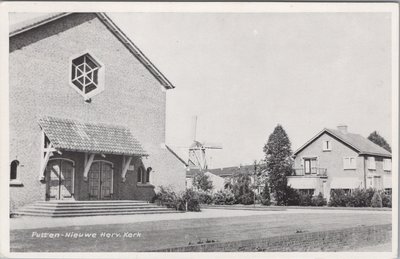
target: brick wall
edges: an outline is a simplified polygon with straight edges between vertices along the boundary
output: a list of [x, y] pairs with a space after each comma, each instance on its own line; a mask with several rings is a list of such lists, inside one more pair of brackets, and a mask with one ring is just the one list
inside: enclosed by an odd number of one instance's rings
[[340, 251], [347, 249], [374, 245], [382, 243], [386, 243], [391, 241], [391, 235], [392, 224], [382, 225], [364, 226], [335, 230], [296, 234], [284, 236], [272, 237], [260, 239], [225, 242], [196, 245], [157, 250], [157, 252], [235, 252], [239, 251], [248, 252], [254, 252], [258, 251], [269, 252], [307, 252]]
[[[185, 171], [181, 163], [166, 150], [161, 148], [161, 144], [165, 142], [165, 129], [166, 95], [165, 89], [154, 77], [101, 22], [94, 14], [73, 14], [51, 23], [10, 38], [9, 72], [10, 82], [10, 162], [15, 159], [19, 160], [18, 177], [24, 187], [10, 187], [11, 202], [15, 208], [45, 198], [45, 186], [39, 182], [40, 155], [40, 129], [37, 121], [41, 116], [46, 115], [96, 123], [102, 123], [127, 126], [150, 155], [149, 160], [144, 159], [143, 164], [153, 167], [152, 182], [156, 185], [173, 185], [177, 188], [184, 189], [185, 183]], [[87, 103], [69, 84], [70, 57], [89, 51], [105, 65], [105, 90], [92, 98], [92, 103]]]

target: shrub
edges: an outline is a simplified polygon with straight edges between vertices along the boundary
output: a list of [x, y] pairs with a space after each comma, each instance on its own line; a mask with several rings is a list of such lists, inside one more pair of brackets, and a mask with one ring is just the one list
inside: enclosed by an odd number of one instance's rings
[[176, 193], [170, 187], [160, 186], [158, 191], [153, 199], [153, 201], [157, 201], [162, 205], [166, 206], [169, 208], [176, 208], [177, 206], [177, 200], [178, 198]]
[[239, 199], [240, 204], [247, 205], [254, 204], [254, 194], [253, 192], [251, 193], [246, 193], [240, 196]]
[[191, 189], [186, 189], [183, 193], [177, 194], [169, 187], [160, 186], [159, 189], [154, 198], [153, 201], [158, 202], [162, 205], [171, 208], [175, 208], [176, 210], [189, 211], [200, 211], [200, 198], [198, 193]]
[[305, 193], [301, 192], [298, 191], [299, 195], [299, 205], [302, 206], [311, 206], [312, 204], [312, 195], [310, 194]]
[[262, 205], [269, 206], [272, 204], [271, 199], [266, 199], [261, 196], [260, 196], [258, 200], [259, 200]]
[[332, 206], [361, 207], [391, 207], [391, 195], [386, 195], [382, 192], [377, 191], [371, 188], [367, 189], [360, 189], [358, 188], [353, 190], [351, 194], [346, 194], [343, 190], [339, 189], [331, 189], [331, 197], [328, 206]]
[[286, 205], [291, 206], [298, 206], [300, 203], [300, 194], [297, 190], [292, 188], [291, 186], [287, 186], [285, 190], [285, 195]]
[[213, 184], [208, 175], [207, 175], [203, 172], [200, 171], [195, 174], [193, 178], [193, 187], [198, 190], [207, 192], [212, 190], [213, 188]]
[[214, 204], [219, 205], [231, 205], [235, 203], [235, 197], [231, 190], [220, 190], [213, 195], [213, 200]]
[[201, 204], [211, 204], [213, 202], [213, 198], [211, 193], [203, 191], [198, 191], [199, 199]]
[[391, 208], [392, 206], [392, 196], [390, 195], [384, 194], [383, 192], [382, 197], [382, 205], [383, 207], [387, 207]]
[[371, 207], [371, 202], [374, 195], [376, 191], [372, 188], [368, 188], [367, 190], [366, 188], [366, 207]]
[[380, 192], [375, 192], [371, 200], [371, 206], [374, 207], [382, 207], [382, 199], [380, 194], [378, 193]]
[[259, 199], [261, 203], [261, 204], [266, 205], [271, 205], [271, 200], [269, 186], [267, 181], [266, 181], [262, 192], [259, 198]]
[[234, 183], [232, 187], [232, 190], [235, 197], [236, 203], [244, 204], [246, 205], [255, 203], [254, 202], [254, 193], [251, 189], [250, 184], [251, 184], [251, 180], [249, 175], [245, 173], [240, 173], [235, 176]]
[[371, 201], [372, 197], [370, 197], [371, 193], [371, 191], [366, 192], [368, 191], [364, 189], [362, 189], [357, 188], [353, 190], [352, 193], [347, 195], [348, 197], [346, 204], [347, 207], [367, 207], [371, 206]]
[[177, 199], [177, 207], [175, 207], [179, 210], [186, 211], [196, 211], [196, 212], [200, 211], [200, 198], [198, 193], [192, 189], [187, 189], [182, 193], [181, 193]]
[[328, 205], [328, 206], [335, 207], [345, 207], [347, 202], [348, 198], [345, 192], [341, 189], [331, 189], [330, 195], [330, 199]]
[[320, 192], [317, 196], [313, 196], [311, 200], [311, 205], [314, 206], [325, 206], [327, 203], [325, 198], [324, 198], [322, 193]]

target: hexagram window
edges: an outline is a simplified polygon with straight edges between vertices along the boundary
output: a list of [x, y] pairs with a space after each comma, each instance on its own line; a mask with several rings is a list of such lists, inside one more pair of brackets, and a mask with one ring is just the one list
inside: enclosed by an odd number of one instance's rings
[[87, 94], [99, 87], [99, 70], [101, 67], [99, 63], [95, 61], [95, 60], [90, 54], [86, 54], [72, 60], [72, 66], [71, 81], [73, 85], [83, 92], [83, 94]]

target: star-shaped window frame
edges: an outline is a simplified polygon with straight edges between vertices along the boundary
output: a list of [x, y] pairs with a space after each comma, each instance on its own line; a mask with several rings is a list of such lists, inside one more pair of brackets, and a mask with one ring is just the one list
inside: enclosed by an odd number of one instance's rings
[[86, 52], [86, 53], [75, 56], [71, 58], [70, 81], [70, 85], [87, 100], [104, 90], [104, 65], [100, 62], [93, 55]]

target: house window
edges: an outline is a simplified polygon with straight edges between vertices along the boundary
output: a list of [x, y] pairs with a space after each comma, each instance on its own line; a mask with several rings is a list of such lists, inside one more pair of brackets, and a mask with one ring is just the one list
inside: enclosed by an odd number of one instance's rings
[[149, 166], [146, 171], [142, 165], [140, 168], [139, 166], [137, 177], [137, 183], [141, 184], [145, 184], [150, 182], [150, 173], [152, 170], [151, 166], [150, 168]]
[[314, 174], [318, 173], [315, 171], [317, 170], [316, 166], [317, 162], [317, 158], [304, 158], [304, 173], [307, 174]]
[[332, 147], [331, 141], [323, 141], [323, 151], [331, 151]]
[[345, 194], [351, 194], [352, 193], [352, 189], [344, 188], [346, 189], [341, 189], [343, 190]]
[[18, 160], [13, 160], [10, 165], [10, 186], [14, 186], [21, 187], [23, 186], [22, 182], [18, 180], [18, 168], [19, 164], [20, 164]]
[[72, 59], [71, 62], [70, 84], [74, 89], [87, 99], [88, 99], [103, 90], [103, 86], [104, 66], [99, 63], [92, 55], [87, 53]]
[[391, 163], [391, 159], [383, 159], [383, 165], [384, 171], [391, 171], [391, 167], [392, 167]]
[[352, 189], [346, 188], [335, 188], [331, 189], [331, 194], [332, 196], [332, 192], [335, 191], [341, 190], [346, 194], [350, 194], [352, 193]]
[[149, 166], [146, 171], [146, 173], [145, 182], [148, 183], [150, 182], [150, 173], [152, 170], [151, 166], [150, 168]]
[[19, 163], [19, 161], [17, 160], [13, 160], [10, 165], [10, 180], [16, 180], [17, 178], [17, 171]]
[[371, 170], [376, 170], [376, 165], [375, 158], [373, 157], [368, 157], [368, 169]]
[[308, 195], [314, 195], [314, 193], [315, 189], [298, 189], [298, 190], [301, 194]]
[[343, 157], [343, 162], [344, 168], [345, 170], [350, 169], [356, 169], [356, 157], [345, 157], [344, 159]]

